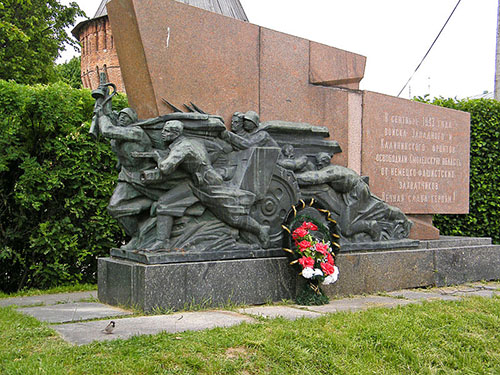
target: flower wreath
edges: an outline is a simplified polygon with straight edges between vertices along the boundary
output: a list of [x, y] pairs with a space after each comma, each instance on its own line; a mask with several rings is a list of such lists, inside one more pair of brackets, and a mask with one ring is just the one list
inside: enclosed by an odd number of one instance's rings
[[290, 254], [293, 259], [290, 265], [299, 265], [300, 269], [299, 275], [308, 281], [303, 293], [309, 294], [311, 290], [319, 296], [319, 300], [309, 295], [301, 299], [310, 302], [305, 304], [318, 304], [327, 303], [328, 299], [319, 287], [319, 282], [323, 285], [331, 284], [337, 281], [339, 274], [338, 268], [335, 264], [335, 258], [340, 248], [338, 242], [340, 238], [336, 221], [331, 218], [331, 213], [314, 200], [313, 198], [307, 201], [302, 200], [289, 211], [282, 226], [284, 233], [284, 250]]

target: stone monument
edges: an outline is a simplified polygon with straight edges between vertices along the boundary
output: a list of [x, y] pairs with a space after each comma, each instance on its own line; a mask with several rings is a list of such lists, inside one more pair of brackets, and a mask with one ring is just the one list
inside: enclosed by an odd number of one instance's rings
[[[130, 107], [116, 114], [109, 108], [114, 90], [105, 80], [93, 94], [97, 101], [92, 132], [110, 140], [121, 164], [120, 176], [108, 209], [130, 235], [129, 243], [111, 250], [111, 258], [99, 259], [99, 299], [109, 303], [134, 304], [148, 311], [155, 307], [182, 308], [191, 303], [260, 303], [294, 297], [295, 278], [281, 249], [283, 218], [302, 200], [316, 200], [333, 213], [340, 235], [339, 268], [348, 270], [344, 283], [339, 282], [330, 289], [331, 294], [428, 285], [436, 268], [436, 254], [425, 249], [430, 243], [406, 239], [433, 239], [440, 235], [432, 225], [432, 214], [468, 212], [469, 114], [358, 90], [366, 61], [365, 57], [212, 13], [171, 0], [143, 2], [136, 0], [113, 0], [107, 5]], [[383, 271], [374, 282], [367, 276], [378, 261]], [[400, 281], [384, 287], [377, 284], [379, 279], [389, 280], [399, 277]], [[363, 269], [358, 266], [369, 259], [371, 264]]]
[[[148, 265], [163, 265], [163, 269], [180, 269], [184, 263], [193, 263], [190, 267], [205, 267], [206, 262], [219, 262], [223, 260], [272, 258], [281, 256], [285, 233], [282, 224], [291, 210], [297, 211], [298, 202], [311, 201], [309, 210], [328, 210], [330, 221], [336, 224], [335, 231], [338, 247], [344, 247], [349, 243], [369, 243], [378, 248], [381, 242], [388, 242], [392, 248], [416, 245], [414, 241], [406, 241], [412, 224], [400, 210], [387, 204], [372, 194], [366, 181], [350, 168], [331, 164], [332, 155], [341, 151], [337, 141], [323, 140], [330, 135], [326, 128], [303, 123], [276, 121], [262, 123], [255, 111], [236, 112], [232, 116], [231, 129], [227, 131], [221, 117], [208, 114], [193, 103], [185, 104], [186, 112], [165, 101], [175, 112], [140, 121], [135, 109], [126, 108], [117, 113], [112, 111], [112, 100], [117, 88], [111, 83], [107, 83], [103, 73], [101, 86], [91, 93], [96, 101], [91, 133], [108, 139], [117, 156], [120, 171], [116, 187], [107, 210], [121, 225], [131, 241], [110, 251], [115, 260], [105, 260], [99, 271], [107, 269], [113, 264], [128, 268], [131, 264], [123, 264], [123, 260]], [[144, 304], [145, 309], [156, 306], [183, 307], [168, 300], [155, 300], [154, 305]], [[238, 286], [239, 274], [226, 274], [227, 282]], [[104, 289], [109, 290], [115, 275], [99, 289], [103, 299]], [[263, 302], [259, 299], [235, 298], [239, 302]], [[212, 296], [219, 300], [230, 296], [216, 292]], [[293, 286], [288, 286], [287, 298], [293, 293]], [[169, 280], [166, 285], [177, 287], [174, 280]], [[321, 204], [321, 209], [311, 206], [314, 201]], [[206, 284], [202, 282], [197, 287], [202, 291]], [[267, 296], [267, 288], [262, 290], [261, 296]], [[158, 291], [152, 289], [151, 294], [158, 297]], [[119, 298], [115, 302], [128, 303]], [[291, 145], [299, 138], [300, 144]], [[144, 265], [144, 272], [151, 271]], [[144, 286], [144, 293], [151, 286]]]
[[[236, 110], [252, 109], [258, 112], [263, 122], [277, 119], [327, 127], [342, 149], [332, 160], [334, 164], [344, 166], [370, 178], [372, 189], [382, 199], [387, 196], [414, 221], [411, 237], [418, 239], [437, 239], [440, 233], [432, 225], [432, 215], [440, 213], [468, 213], [469, 139], [470, 114], [365, 91], [359, 91], [359, 82], [363, 79], [366, 60], [363, 56], [186, 5], [173, 0], [145, 2], [129, 0], [109, 2], [107, 6], [123, 77], [131, 105], [143, 119], [171, 112], [162, 97], [173, 103], [198, 103], [208, 112], [220, 116], [228, 121]], [[427, 164], [422, 157], [428, 154], [443, 160], [439, 165]], [[454, 153], [442, 152], [452, 145]], [[396, 163], [399, 170], [390, 173]], [[432, 144], [445, 147], [432, 149]], [[381, 148], [384, 141], [388, 148]]]

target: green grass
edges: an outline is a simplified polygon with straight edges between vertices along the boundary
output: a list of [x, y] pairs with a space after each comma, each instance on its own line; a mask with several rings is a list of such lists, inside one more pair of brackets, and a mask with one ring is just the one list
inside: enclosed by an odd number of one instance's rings
[[62, 341], [48, 325], [21, 314], [10, 308], [0, 308], [0, 374], [7, 374], [222, 374], [424, 374], [500, 374], [500, 297], [488, 298], [471, 297], [460, 301], [440, 301], [409, 305], [392, 309], [376, 308], [356, 313], [338, 313], [314, 319], [301, 319], [294, 321], [278, 319], [204, 331], [146, 336], [76, 347]]
[[90, 291], [97, 290], [97, 284], [72, 284], [74, 285], [60, 286], [44, 290], [34, 289], [23, 290], [14, 293], [8, 294], [0, 292], [0, 299], [14, 297], [19, 297], [40, 295], [47, 294], [64, 293], [86, 291]]

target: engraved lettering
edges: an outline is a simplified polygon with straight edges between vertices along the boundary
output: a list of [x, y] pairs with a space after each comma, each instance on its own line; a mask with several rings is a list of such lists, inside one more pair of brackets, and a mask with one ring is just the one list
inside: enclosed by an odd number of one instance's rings
[[435, 144], [433, 145], [432, 146], [432, 150], [433, 152], [442, 153], [456, 153], [456, 146], [452, 146], [439, 144]]
[[410, 155], [409, 158], [409, 163], [413, 164], [428, 165], [441, 165], [441, 158], [432, 156], [428, 156]]
[[416, 129], [411, 129], [411, 134], [412, 138], [431, 140], [436, 140], [443, 141], [447, 138], [448, 138], [446, 133], [437, 132], [433, 131], [427, 131]]
[[406, 137], [407, 137], [408, 133], [406, 129], [398, 128], [384, 128], [384, 136]]
[[418, 207], [419, 204], [449, 206], [451, 211], [458, 200], [450, 190], [454, 189], [463, 176], [463, 169], [467, 164], [467, 156], [457, 142], [461, 134], [454, 131], [458, 126], [457, 122], [449, 118], [430, 115], [416, 115], [411, 110], [407, 112], [398, 112], [384, 111], [380, 120], [381, 124], [373, 134], [377, 137], [374, 144], [375, 148], [373, 154], [375, 165], [374, 182], [383, 181], [383, 192], [379, 193], [382, 199], [390, 204], [401, 204], [401, 208], [406, 207]]
[[381, 148], [386, 150], [401, 151], [406, 151], [425, 152], [426, 148], [426, 144], [408, 142], [394, 141], [387, 140], [383, 137], [381, 140]]
[[402, 115], [394, 115], [390, 117], [390, 121], [392, 124], [403, 125], [419, 125], [420, 122], [419, 119], [414, 117]]
[[407, 163], [408, 161], [408, 156], [406, 155], [385, 154], [384, 154], [376, 154], [375, 159], [377, 162], [388, 163]]
[[383, 200], [388, 203], [401, 203], [405, 202], [405, 199], [404, 195], [398, 194], [388, 194], [384, 192], [382, 194], [382, 200]]
[[410, 181], [399, 181], [399, 189], [402, 190], [435, 190], [435, 191], [439, 190], [439, 184], [435, 182], [414, 181], [408, 180]]

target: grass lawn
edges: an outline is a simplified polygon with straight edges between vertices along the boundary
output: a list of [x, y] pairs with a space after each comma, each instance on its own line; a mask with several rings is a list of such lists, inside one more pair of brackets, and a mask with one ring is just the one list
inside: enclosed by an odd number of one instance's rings
[[301, 319], [292, 322], [282, 319], [264, 320], [256, 324], [244, 324], [229, 328], [218, 328], [206, 331], [136, 337], [126, 340], [92, 344], [78, 347], [65, 343], [48, 325], [18, 313], [10, 307], [0, 309], [0, 374], [211, 374], [493, 374], [500, 374], [500, 297], [488, 298], [471, 297], [461, 301], [443, 301], [409, 305], [392, 309], [377, 308], [355, 313], [338, 313], [314, 319]]

